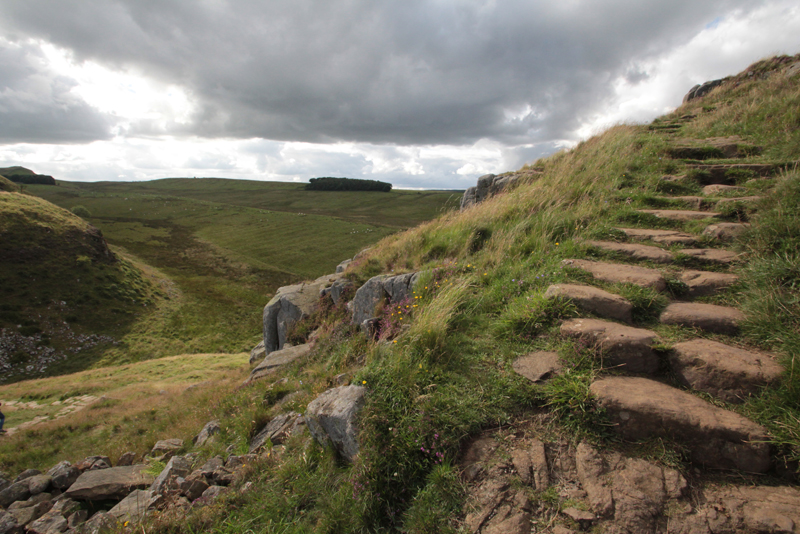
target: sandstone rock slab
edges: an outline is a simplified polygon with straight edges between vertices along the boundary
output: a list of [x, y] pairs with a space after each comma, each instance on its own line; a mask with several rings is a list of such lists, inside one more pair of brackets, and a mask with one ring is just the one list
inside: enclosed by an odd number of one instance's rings
[[623, 254], [635, 260], [643, 260], [652, 261], [658, 263], [668, 263], [672, 262], [673, 258], [672, 254], [668, 251], [657, 247], [637, 244], [633, 244], [604, 241], [588, 241], [588, 245], [608, 251]]
[[245, 383], [251, 383], [256, 380], [266, 377], [274, 373], [280, 368], [309, 355], [312, 347], [310, 343], [294, 346], [285, 346], [281, 349], [270, 353], [264, 358], [264, 360], [253, 369]]
[[679, 252], [700, 261], [713, 264], [724, 265], [728, 265], [740, 258], [740, 255], [732, 251], [723, 249], [703, 248], [697, 248], [693, 249], [681, 249]]
[[249, 361], [250, 365], [256, 364], [263, 359], [266, 355], [266, 351], [264, 343], [263, 338], [251, 351]]
[[539, 351], [528, 354], [517, 359], [513, 362], [512, 367], [516, 373], [534, 382], [539, 382], [544, 381], [558, 374], [563, 367], [562, 363], [557, 353], [546, 351]]
[[745, 318], [744, 314], [735, 308], [701, 303], [689, 303], [677, 302], [669, 305], [662, 313], [659, 319], [661, 323], [698, 328], [710, 332], [731, 335], [735, 335], [739, 329], [739, 325]]
[[728, 242], [732, 241], [744, 232], [751, 225], [748, 223], [720, 223], [712, 224], [706, 227], [703, 232], [703, 235], [716, 239], [722, 242]]
[[688, 486], [685, 479], [676, 470], [656, 465], [639, 458], [628, 458], [614, 452], [603, 454], [583, 441], [576, 450], [576, 463], [578, 475], [593, 510], [602, 517], [612, 518], [616, 532], [654, 532], [657, 521], [670, 501], [679, 498], [685, 491]]
[[686, 392], [649, 379], [634, 377], [611, 377], [595, 381], [590, 388], [599, 405], [604, 408], [614, 423], [616, 431], [625, 438], [633, 440], [644, 439], [654, 436], [666, 436], [678, 439], [689, 448], [694, 462], [708, 467], [761, 473], [769, 470], [770, 462], [767, 430], [742, 416], [715, 406]]
[[358, 415], [363, 405], [366, 388], [359, 386], [341, 386], [324, 392], [309, 404], [304, 415], [306, 423], [313, 437], [321, 444], [331, 443], [345, 460], [352, 462], [358, 452]]
[[52, 477], [52, 487], [61, 490], [67, 489], [81, 474], [80, 470], [67, 461], [62, 461], [47, 472], [48, 475]]
[[560, 298], [569, 300], [582, 310], [604, 317], [615, 319], [628, 323], [632, 323], [632, 313], [633, 305], [622, 297], [595, 287], [575, 284], [556, 284], [548, 287], [544, 295], [547, 299]]
[[680, 221], [701, 220], [707, 218], [719, 217], [720, 213], [714, 212], [697, 211], [689, 210], [637, 210], [638, 212], [643, 213], [650, 214], [656, 217], [672, 220]]
[[749, 396], [759, 393], [760, 389], [778, 383], [783, 369], [771, 355], [747, 350], [704, 339], [696, 339], [675, 345], [669, 358], [671, 367], [676, 376], [687, 386], [709, 393], [727, 402], [737, 403], [742, 402]]
[[126, 496], [135, 489], [146, 489], [153, 483], [154, 479], [152, 475], [145, 473], [148, 466], [143, 464], [138, 465], [119, 467], [84, 472], [77, 480], [65, 493], [68, 497], [79, 500], [97, 500], [120, 499]]
[[722, 184], [712, 184], [706, 186], [702, 188], [703, 193], [707, 195], [712, 195], [722, 193], [734, 192], [741, 191], [745, 191], [747, 188], [742, 187], [726, 185]]
[[679, 244], [686, 245], [690, 245], [696, 242], [696, 238], [690, 234], [672, 230], [649, 229], [629, 228], [615, 228], [625, 233], [628, 238], [640, 241], [647, 240], [668, 245]]
[[660, 272], [654, 269], [622, 264], [599, 262], [588, 260], [569, 259], [561, 261], [563, 266], [581, 269], [591, 273], [594, 278], [600, 280], [613, 283], [629, 283], [662, 291], [666, 289], [666, 281]]
[[183, 440], [176, 438], [171, 438], [156, 442], [150, 453], [151, 456], [160, 460], [165, 461], [172, 457], [176, 453], [182, 449], [184, 444]]
[[688, 296], [691, 298], [713, 295], [723, 291], [738, 281], [738, 276], [733, 274], [691, 270], [687, 270], [681, 274], [680, 279], [688, 288]]
[[651, 348], [657, 336], [654, 332], [597, 319], [572, 319], [564, 322], [560, 328], [561, 334], [580, 339], [595, 346], [601, 355], [605, 367], [620, 367], [627, 372], [651, 374], [658, 370], [659, 361], [657, 356]]

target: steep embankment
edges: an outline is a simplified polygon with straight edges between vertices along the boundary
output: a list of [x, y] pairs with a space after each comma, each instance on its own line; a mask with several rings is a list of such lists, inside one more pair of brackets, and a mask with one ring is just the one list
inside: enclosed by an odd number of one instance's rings
[[0, 306], [0, 365], [2, 372], [1, 382], [5, 382], [83, 368], [99, 355], [99, 348], [110, 346], [152, 299], [153, 288], [131, 264], [112, 253], [101, 233], [79, 217], [44, 200], [15, 192], [0, 192], [0, 286], [3, 297]]

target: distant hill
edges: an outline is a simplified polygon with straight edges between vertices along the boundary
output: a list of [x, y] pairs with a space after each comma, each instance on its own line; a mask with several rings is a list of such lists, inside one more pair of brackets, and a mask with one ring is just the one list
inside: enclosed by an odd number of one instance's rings
[[70, 212], [39, 198], [15, 192], [0, 192], [0, 360], [0, 383], [27, 377], [51, 374], [61, 369], [78, 369], [84, 367], [100, 346], [113, 344], [119, 332], [124, 329], [152, 297], [153, 290], [137, 269], [114, 254], [109, 248], [101, 232]]
[[51, 176], [47, 175], [40, 175], [26, 168], [18, 166], [12, 166], [14, 167], [0, 168], [0, 174], [9, 180], [16, 183], [29, 184], [52, 185], [56, 185], [55, 179]]

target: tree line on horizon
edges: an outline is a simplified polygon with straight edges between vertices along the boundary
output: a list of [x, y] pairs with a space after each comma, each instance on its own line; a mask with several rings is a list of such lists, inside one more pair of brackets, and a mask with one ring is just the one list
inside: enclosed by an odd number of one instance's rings
[[305, 188], [306, 190], [329, 191], [371, 191], [390, 192], [392, 188], [392, 184], [375, 180], [345, 178], [325, 177], [311, 178]]

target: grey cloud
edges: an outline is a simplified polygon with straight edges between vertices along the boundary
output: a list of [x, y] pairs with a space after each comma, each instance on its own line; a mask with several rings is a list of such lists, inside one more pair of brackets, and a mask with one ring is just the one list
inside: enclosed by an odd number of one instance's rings
[[[636, 81], [642, 74], [629, 67], [687, 40], [710, 21], [734, 9], [753, 10], [763, 2], [748, 0], [633, 0], [585, 1], [479, 0], [449, 1], [417, 0], [332, 2], [328, 0], [259, 1], [117, 0], [5, 0], [0, 6], [0, 26], [6, 31], [47, 40], [74, 51], [76, 59], [90, 59], [114, 67], [134, 67], [162, 81], [186, 86], [199, 105], [190, 125], [170, 124], [171, 134], [322, 142], [348, 141], [405, 144], [468, 144], [485, 137], [513, 145], [568, 139], [584, 118], [596, 112], [611, 95], [610, 81], [623, 76]], [[147, 133], [152, 126], [144, 124], [130, 131]]]
[[43, 52], [38, 44], [27, 42], [13, 44], [0, 40], [0, 125], [0, 142], [61, 143], [80, 143], [110, 138], [111, 118], [101, 113], [70, 92], [77, 82], [46, 69]]

